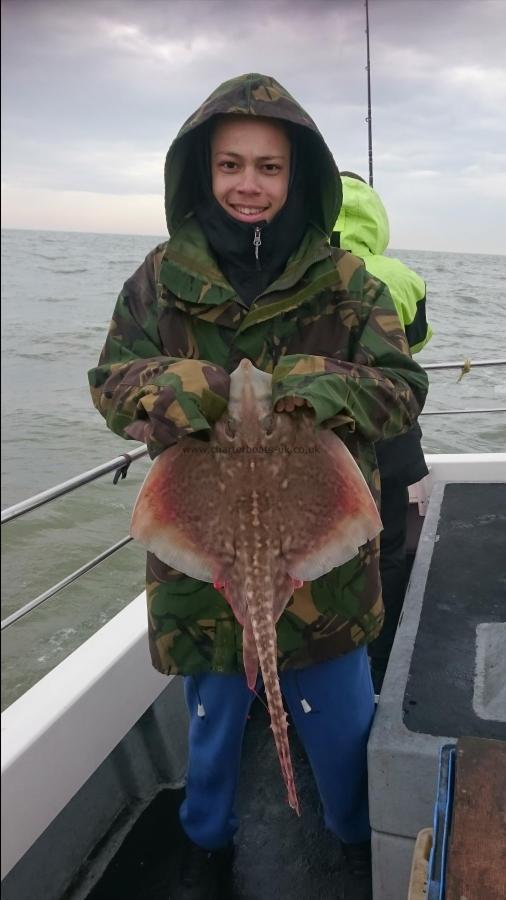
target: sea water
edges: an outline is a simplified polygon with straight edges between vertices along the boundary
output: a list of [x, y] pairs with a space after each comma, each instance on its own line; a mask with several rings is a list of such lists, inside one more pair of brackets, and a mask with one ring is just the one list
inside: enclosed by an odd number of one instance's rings
[[[163, 237], [4, 230], [2, 238], [2, 508], [7, 507], [136, 447], [109, 432], [90, 400], [86, 371], [97, 363], [116, 298], [124, 282]], [[114, 486], [109, 475], [3, 527], [2, 619], [41, 593], [127, 534], [131, 509], [150, 462], [144, 459], [133, 464], [126, 479]], [[136, 596], [144, 587], [144, 550], [131, 543], [108, 560], [2, 633], [2, 709], [19, 696]], [[417, 359], [422, 363], [506, 357], [506, 256], [398, 250], [390, 252], [421, 274], [427, 284], [427, 306], [435, 337]], [[426, 452], [498, 451], [506, 449], [506, 413], [467, 415], [466, 409], [506, 406], [506, 368], [474, 369], [460, 381], [458, 371], [433, 371], [426, 410], [460, 409], [460, 414], [422, 416]]]

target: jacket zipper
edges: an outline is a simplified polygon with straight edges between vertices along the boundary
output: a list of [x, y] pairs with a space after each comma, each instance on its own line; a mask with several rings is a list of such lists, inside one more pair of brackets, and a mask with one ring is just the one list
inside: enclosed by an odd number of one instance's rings
[[261, 265], [260, 261], [259, 252], [261, 244], [261, 227], [259, 225], [255, 226], [253, 241], [256, 263], [257, 270], [261, 270]]

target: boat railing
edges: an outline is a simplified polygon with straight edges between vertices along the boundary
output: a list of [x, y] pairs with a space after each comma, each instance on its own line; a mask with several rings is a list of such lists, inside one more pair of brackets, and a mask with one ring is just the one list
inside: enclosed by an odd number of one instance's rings
[[146, 446], [142, 445], [128, 453], [124, 454], [57, 485], [3, 510], [1, 514], [1, 525], [5, 524], [31, 511], [103, 476], [115, 470], [114, 483], [125, 477], [131, 463], [147, 455], [148, 451]]
[[[144, 444], [134, 449], [53, 487], [5, 509], [1, 514], [1, 525], [7, 524], [28, 513], [114, 471], [113, 483], [116, 484], [120, 478], [125, 478], [131, 464], [147, 455], [149, 451]], [[87, 573], [133, 540], [129, 535], [118, 541], [44, 592], [1, 621], [2, 631], [32, 611], [43, 603]], [[459, 380], [473, 369], [479, 367], [489, 367], [506, 364], [506, 359], [485, 360], [423, 364], [426, 370], [460, 370]], [[506, 407], [495, 407], [489, 408], [454, 409], [436, 410], [424, 410], [420, 415], [444, 415], [506, 412]]]

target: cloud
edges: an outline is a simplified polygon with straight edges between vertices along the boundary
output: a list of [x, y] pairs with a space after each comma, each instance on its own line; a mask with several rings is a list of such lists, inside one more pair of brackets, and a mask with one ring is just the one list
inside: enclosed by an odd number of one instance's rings
[[506, 102], [506, 70], [496, 66], [460, 65], [443, 70], [443, 76], [449, 85], [457, 89], [461, 95], [465, 95], [468, 103], [477, 103], [489, 105], [496, 109]]
[[192, 38], [168, 39], [152, 38], [138, 26], [119, 23], [107, 20], [101, 20], [99, 24], [115, 51], [122, 51], [127, 56], [138, 58], [151, 65], [158, 65], [162, 63], [166, 67], [177, 72], [188, 65], [191, 58], [197, 57], [201, 63], [208, 59], [216, 59], [225, 49], [226, 45], [222, 35], [207, 36], [203, 34]]
[[2, 218], [6, 207], [10, 210], [8, 227], [39, 230], [74, 231], [120, 234], [145, 234], [163, 237], [166, 233], [162, 196], [137, 194], [124, 195], [63, 190], [55, 191], [43, 188], [29, 189], [2, 184]]
[[28, 137], [14, 141], [7, 140], [3, 154], [4, 170], [4, 180], [11, 185], [21, 185], [25, 188], [42, 188], [63, 191], [71, 190], [117, 194], [153, 193], [160, 197], [163, 192], [163, 171], [165, 155], [163, 149], [124, 139], [100, 140], [92, 136], [81, 139], [61, 140], [55, 146], [47, 136], [39, 139]]
[[[19, 188], [113, 196], [162, 194], [163, 161], [168, 147], [184, 121], [219, 82], [245, 71], [262, 71], [277, 77], [312, 114], [341, 166], [367, 172], [367, 149], [364, 8], [357, 0], [256, 0], [251, 4], [233, 0], [98, 0], [63, 2], [56, 0], [7, 0], [3, 7], [3, 175], [11, 189]], [[371, 0], [370, 11], [375, 184], [382, 193], [397, 180], [402, 189], [390, 192], [394, 218], [417, 223], [416, 231], [406, 230], [405, 246], [440, 244], [449, 234], [438, 232], [437, 191], [441, 181], [451, 178], [474, 215], [499, 221], [498, 201], [488, 186], [499, 178], [505, 142], [504, 0], [479, 0], [457, 0]], [[460, 204], [452, 228], [453, 242], [469, 240]], [[433, 201], [432, 213], [411, 186], [422, 183]], [[422, 203], [422, 218], [405, 212], [406, 199]], [[486, 189], [487, 211], [479, 209]], [[6, 207], [7, 223], [12, 220], [10, 207]], [[480, 240], [485, 242], [485, 227], [481, 228]]]

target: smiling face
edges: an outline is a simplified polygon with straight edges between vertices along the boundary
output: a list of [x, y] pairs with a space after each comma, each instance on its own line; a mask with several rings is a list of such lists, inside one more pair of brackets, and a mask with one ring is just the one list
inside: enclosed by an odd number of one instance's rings
[[211, 141], [212, 194], [225, 211], [236, 220], [254, 224], [261, 221], [270, 222], [284, 204], [287, 198], [290, 169], [290, 142], [283, 125], [275, 121], [251, 117], [231, 115], [220, 120], [214, 130]]

